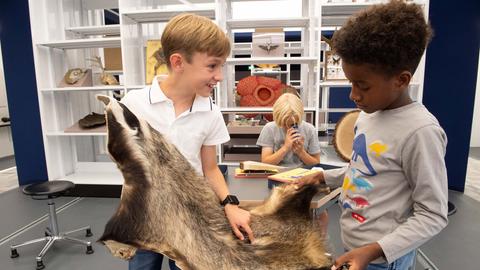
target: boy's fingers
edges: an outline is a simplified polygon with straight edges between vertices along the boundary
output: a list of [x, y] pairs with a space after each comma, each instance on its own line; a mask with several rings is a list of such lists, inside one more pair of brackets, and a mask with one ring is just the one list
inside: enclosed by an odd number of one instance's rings
[[336, 259], [335, 262], [334, 266], [335, 266], [337, 270], [342, 270], [347, 269], [352, 270], [355, 268], [350, 267], [349, 263], [348, 265], [349, 260], [349, 256], [345, 256], [345, 254]]
[[253, 232], [248, 224], [247, 224], [243, 226], [242, 227], [247, 234], [250, 240], [250, 242], [253, 242], [254, 241], [254, 237]]
[[235, 235], [241, 240], [244, 240], [244, 236], [243, 235], [238, 228], [236, 224], [231, 224], [231, 226]]
[[296, 189], [297, 189], [301, 188], [304, 184], [304, 181], [300, 178], [301, 179], [297, 179], [292, 182], [292, 184], [294, 184]]

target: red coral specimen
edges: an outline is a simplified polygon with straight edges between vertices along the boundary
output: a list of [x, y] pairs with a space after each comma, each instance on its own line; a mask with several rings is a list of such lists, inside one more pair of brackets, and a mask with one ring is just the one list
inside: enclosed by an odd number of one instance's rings
[[[278, 98], [283, 92], [283, 89], [287, 88], [287, 85], [284, 84], [279, 80], [273, 78], [260, 76], [248, 76], [239, 81], [237, 85], [237, 93], [241, 96], [240, 101], [240, 106], [262, 107], [267, 106], [272, 106]], [[272, 121], [273, 119], [272, 115], [270, 114], [265, 116], [268, 120]], [[249, 118], [256, 115], [244, 115]]]

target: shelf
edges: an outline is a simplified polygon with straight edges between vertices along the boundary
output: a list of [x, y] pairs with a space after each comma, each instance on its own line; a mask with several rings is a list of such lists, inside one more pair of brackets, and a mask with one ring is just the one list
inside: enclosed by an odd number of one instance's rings
[[[252, 54], [252, 43], [244, 43], [239, 46], [237, 46], [241, 44], [236, 43], [238, 44], [234, 44], [234, 48], [232, 50], [232, 54], [235, 55], [239, 55]], [[299, 54], [303, 53], [304, 49], [300, 42], [286, 42], [284, 43], [285, 53], [290, 54], [294, 53]], [[300, 46], [290, 46], [295, 43], [299, 43]]]
[[71, 32], [76, 34], [87, 35], [120, 35], [120, 25], [116, 24], [118, 25], [108, 25], [94, 26], [74, 27], [66, 28], [65, 31]]
[[46, 88], [41, 88], [40, 91], [43, 92], [60, 92], [81, 91], [111, 91], [124, 90], [125, 88], [126, 87], [120, 85], [118, 86], [101, 86], [81, 87], [66, 87]]
[[226, 64], [239, 65], [264, 64], [306, 64], [315, 63], [318, 59], [315, 57], [256, 57], [254, 58], [227, 58]]
[[[221, 112], [224, 113], [231, 113], [235, 112], [242, 113], [254, 113], [269, 112], [273, 112], [272, 107], [231, 107], [229, 108], [221, 108]], [[306, 112], [314, 112], [315, 110], [315, 108], [311, 107], [305, 107], [304, 110]]]
[[290, 71], [274, 70], [253, 70], [250, 72], [254, 75], [259, 74], [274, 74], [272, 75], [281, 74], [288, 74], [289, 72]]
[[338, 81], [324, 81], [319, 83], [320, 87], [351, 87], [351, 83], [348, 81], [340, 80]]
[[215, 9], [209, 8], [187, 7], [183, 7], [185, 8], [173, 10], [157, 9], [139, 10], [122, 12], [121, 14], [129, 18], [138, 23], [146, 23], [167, 22], [173, 17], [179, 14], [187, 12], [190, 13], [194, 13], [198, 15], [207, 17], [211, 19], [215, 19]]
[[47, 132], [46, 135], [49, 136], [106, 136], [107, 134], [107, 129], [105, 125], [103, 126], [95, 127], [90, 129], [86, 129], [80, 128], [78, 122], [75, 123], [75, 124], [67, 128], [63, 131], [57, 131]]
[[129, 85], [125, 87], [128, 90], [139, 90], [145, 88], [147, 86], [151, 86], [149, 85]]
[[99, 38], [77, 39], [67, 40], [55, 41], [40, 43], [38, 45], [52, 48], [63, 49], [74, 49], [97, 48], [114, 48], [121, 47], [121, 41], [120, 37], [111, 37], [109, 38]]
[[308, 26], [309, 22], [309, 18], [303, 17], [301, 18], [295, 18], [273, 19], [233, 19], [227, 20], [227, 26], [231, 29], [240, 29], [259, 28], [263, 28], [280, 27], [284, 28], [297, 27], [304, 27]]
[[322, 4], [322, 17], [326, 16], [337, 15], [345, 15], [350, 16], [355, 13], [372, 5], [376, 3], [354, 3], [350, 2], [350, 3], [346, 2], [348, 3], [326, 3]]
[[319, 108], [318, 111], [321, 112], [339, 113], [343, 113], [352, 111], [353, 110], [359, 110], [356, 108], [327, 108], [325, 109]]
[[[319, 86], [322, 87], [351, 87], [352, 85], [349, 81], [343, 80], [339, 80], [337, 81], [323, 81], [319, 83]], [[419, 86], [419, 83], [410, 83], [409, 87]]]
[[[62, 178], [64, 180], [70, 181], [76, 184], [102, 185], [122, 185], [124, 181], [121, 173], [117, 168], [117, 170], [98, 172], [100, 171], [94, 171], [76, 172], [72, 174], [67, 175]], [[101, 162], [104, 163], [109, 163], [105, 162]]]
[[227, 126], [227, 131], [228, 129], [229, 134], [260, 134], [264, 126], [262, 125], [260, 126]]

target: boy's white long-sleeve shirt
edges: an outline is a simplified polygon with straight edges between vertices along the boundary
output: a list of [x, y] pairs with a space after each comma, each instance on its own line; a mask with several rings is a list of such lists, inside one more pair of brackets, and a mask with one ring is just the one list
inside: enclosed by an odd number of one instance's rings
[[343, 186], [340, 201], [342, 212], [340, 220], [343, 244], [349, 250], [378, 241], [386, 257], [377, 259], [375, 263], [386, 262], [390, 263], [421, 245], [442, 230], [447, 224], [448, 183], [444, 159], [447, 141], [445, 133], [434, 116], [421, 104], [415, 102], [392, 110], [379, 111], [371, 114], [361, 113], [355, 125], [354, 147], [350, 164], [346, 167], [334, 170], [325, 171], [325, 182], [332, 187]]

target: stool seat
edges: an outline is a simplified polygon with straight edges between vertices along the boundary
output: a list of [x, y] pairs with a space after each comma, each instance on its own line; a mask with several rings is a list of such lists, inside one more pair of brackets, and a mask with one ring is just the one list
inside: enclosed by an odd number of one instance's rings
[[67, 191], [75, 187], [75, 185], [73, 182], [62, 180], [56, 180], [54, 181], [49, 181], [28, 185], [23, 188], [23, 193], [30, 196], [46, 196], [49, 198], [57, 197], [61, 195]]

